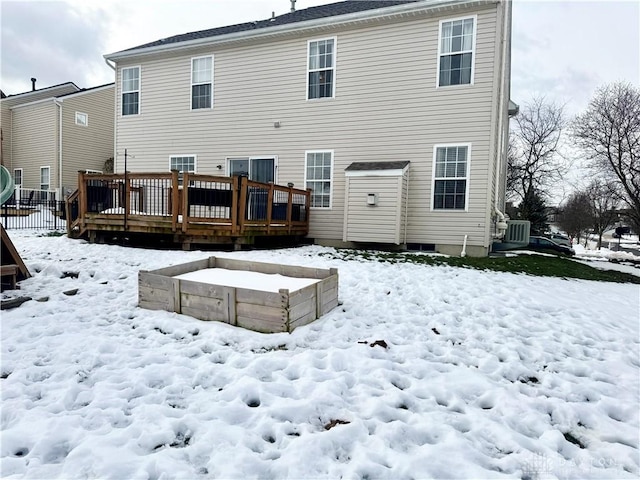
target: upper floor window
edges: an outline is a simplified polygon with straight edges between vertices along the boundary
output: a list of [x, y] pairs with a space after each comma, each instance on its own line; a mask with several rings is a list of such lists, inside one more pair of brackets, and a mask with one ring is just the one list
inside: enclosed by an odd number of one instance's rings
[[318, 208], [331, 208], [331, 202], [332, 169], [333, 159], [333, 151], [311, 151], [306, 153], [305, 180], [306, 188], [311, 188], [310, 206]]
[[88, 115], [85, 113], [79, 112], [75, 112], [75, 122], [77, 125], [86, 126], [88, 125]]
[[467, 18], [440, 22], [439, 60], [438, 69], [438, 86], [444, 86], [468, 84], [473, 84], [473, 66], [475, 42], [475, 29], [476, 17]]
[[470, 145], [457, 145], [451, 146], [447, 145], [435, 146], [435, 152], [433, 190], [433, 210], [466, 210], [466, 203], [468, 187], [469, 167], [469, 157]]
[[308, 99], [329, 98], [334, 97], [335, 83], [335, 38], [322, 40], [312, 41], [308, 41]]
[[213, 57], [211, 56], [192, 58], [191, 83], [191, 109], [212, 108], [212, 103], [213, 66]]
[[140, 66], [123, 68], [121, 73], [122, 75], [122, 115], [135, 115], [139, 114], [140, 78]]

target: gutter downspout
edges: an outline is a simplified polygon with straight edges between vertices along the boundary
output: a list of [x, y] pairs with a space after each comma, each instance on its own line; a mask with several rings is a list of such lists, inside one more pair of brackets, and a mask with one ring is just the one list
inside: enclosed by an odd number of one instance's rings
[[63, 155], [62, 142], [63, 138], [62, 119], [63, 121], [62, 112], [62, 101], [55, 98], [53, 100], [54, 104], [58, 107], [58, 169], [58, 194], [56, 200], [61, 199], [63, 194]]
[[112, 154], [113, 162], [113, 173], [116, 173], [117, 169], [116, 168], [117, 157], [116, 153], [117, 149], [117, 121], [118, 117], [117, 108], [118, 91], [117, 78], [117, 70], [115, 62], [112, 64], [109, 59], [104, 58], [106, 65], [114, 71], [114, 123], [113, 130], [114, 128], [113, 137], [113, 156]]
[[407, 235], [408, 221], [409, 215], [408, 217], [409, 191], [409, 175], [410, 175], [409, 171], [407, 171], [406, 175], [406, 187], [405, 210], [404, 233], [404, 244], [406, 249], [407, 239]]

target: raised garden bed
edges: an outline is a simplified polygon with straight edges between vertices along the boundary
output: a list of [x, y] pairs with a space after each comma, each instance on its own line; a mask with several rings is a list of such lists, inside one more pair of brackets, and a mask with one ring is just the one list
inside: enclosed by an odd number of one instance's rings
[[203, 320], [214, 320], [265, 333], [290, 332], [299, 326], [308, 324], [330, 311], [338, 304], [338, 269], [322, 269], [210, 257], [205, 259], [151, 271], [140, 271], [138, 278], [139, 307], [181, 313]]

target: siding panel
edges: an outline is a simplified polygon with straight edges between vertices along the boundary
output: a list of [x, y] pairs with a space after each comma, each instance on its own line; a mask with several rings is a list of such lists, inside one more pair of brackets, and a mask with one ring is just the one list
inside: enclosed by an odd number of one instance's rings
[[[115, 87], [109, 87], [66, 98], [63, 102], [63, 192], [74, 191], [77, 187], [77, 170], [103, 170], [105, 161], [113, 156], [114, 140], [114, 103]], [[88, 126], [75, 125], [75, 115], [77, 111], [88, 114]]]
[[55, 104], [51, 101], [22, 107], [13, 111], [13, 143], [12, 168], [23, 168], [23, 187], [40, 189], [40, 166], [50, 166], [50, 188], [55, 188], [55, 180], [57, 173], [57, 114]]

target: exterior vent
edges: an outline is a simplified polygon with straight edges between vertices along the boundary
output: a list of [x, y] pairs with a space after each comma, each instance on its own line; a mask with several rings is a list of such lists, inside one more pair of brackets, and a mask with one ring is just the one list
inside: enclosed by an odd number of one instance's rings
[[530, 231], [530, 221], [520, 220], [508, 220], [507, 222], [508, 226], [503, 242], [508, 243], [514, 243], [526, 245], [529, 243]]

